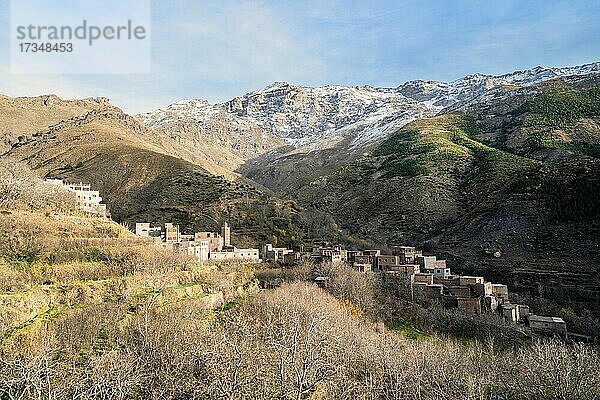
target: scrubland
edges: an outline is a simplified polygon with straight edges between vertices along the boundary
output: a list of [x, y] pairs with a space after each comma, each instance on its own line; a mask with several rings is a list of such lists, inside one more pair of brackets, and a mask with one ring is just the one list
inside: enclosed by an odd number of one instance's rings
[[[42, 182], [34, 181], [35, 196], [11, 195], [10, 206], [3, 204], [0, 218], [0, 399], [497, 399], [594, 399], [600, 397], [600, 357], [593, 345], [569, 345], [551, 339], [525, 340], [517, 331], [494, 320], [476, 319], [396, 301], [393, 290], [373, 278], [340, 266], [302, 264], [281, 274], [282, 285], [272, 290], [259, 290], [258, 279], [270, 272], [261, 267], [233, 263], [220, 265], [200, 264], [188, 256], [142, 241], [114, 222], [78, 214], [67, 197], [57, 205]], [[325, 290], [309, 283], [317, 273], [331, 277]], [[29, 184], [14, 183], [14, 193], [22, 193]]]

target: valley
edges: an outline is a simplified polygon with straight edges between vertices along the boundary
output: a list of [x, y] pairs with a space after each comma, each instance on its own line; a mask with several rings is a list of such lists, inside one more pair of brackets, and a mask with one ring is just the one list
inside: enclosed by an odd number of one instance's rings
[[[599, 285], [596, 259], [599, 247], [597, 186], [599, 173], [598, 150], [600, 143], [598, 92], [600, 63], [561, 68], [538, 67], [499, 76], [471, 75], [453, 82], [412, 81], [393, 88], [327, 86], [318, 88], [306, 88], [280, 82], [219, 105], [200, 100], [181, 101], [165, 108], [131, 117], [104, 99], [62, 100], [53, 95], [34, 98], [2, 98], [1, 132], [6, 157], [25, 162], [41, 176], [88, 182], [103, 193], [114, 219], [122, 223], [174, 221], [185, 230], [218, 226], [227, 219], [242, 233], [241, 244], [250, 245], [276, 240], [283, 245], [294, 247], [326, 241], [343, 243], [349, 248], [370, 244], [384, 247], [400, 243], [415, 245], [446, 256], [458, 271], [485, 273], [511, 283], [511, 288], [536, 295], [547, 293], [551, 298], [585, 310], [598, 302], [585, 300]], [[572, 286], [584, 284], [585, 290], [578, 292]]]

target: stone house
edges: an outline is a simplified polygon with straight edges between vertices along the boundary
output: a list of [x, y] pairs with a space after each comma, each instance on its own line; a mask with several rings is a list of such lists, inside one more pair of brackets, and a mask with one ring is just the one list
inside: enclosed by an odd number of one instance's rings
[[484, 278], [479, 276], [460, 276], [459, 281], [460, 279], [460, 285], [483, 284], [484, 282]]
[[422, 255], [422, 252], [414, 247], [410, 246], [392, 246], [391, 251], [392, 249], [392, 255], [399, 257], [399, 264], [412, 264], [416, 262], [416, 257]]
[[420, 272], [419, 270], [419, 266], [415, 264], [411, 265], [399, 265], [386, 267], [385, 272], [405, 279], [409, 279], [413, 280], [415, 274]]
[[519, 307], [515, 304], [508, 303], [504, 303], [501, 305], [502, 315], [506, 322], [515, 323], [516, 323], [520, 320]]
[[442, 303], [444, 307], [444, 308], [451, 309], [457, 309], [458, 307], [458, 299], [457, 297], [444, 295], [442, 299]]
[[471, 297], [458, 297], [457, 299], [458, 305], [458, 309], [470, 314], [474, 314], [478, 315], [481, 314], [481, 299], [478, 297], [473, 298]]
[[294, 251], [286, 248], [278, 248], [273, 246], [273, 245], [269, 243], [263, 245], [261, 255], [264, 260], [282, 261], [285, 255]]
[[485, 296], [483, 300], [483, 307], [487, 310], [494, 312], [496, 312], [498, 307], [498, 303], [496, 298], [493, 296]]
[[374, 257], [370, 255], [359, 254], [361, 255], [356, 255], [354, 256], [353, 267], [357, 269], [360, 272], [371, 272], [373, 268], [373, 265]]
[[444, 286], [435, 284], [433, 285], [426, 285], [423, 289], [423, 290], [425, 297], [433, 299], [441, 299], [443, 296], [443, 287]]
[[196, 232], [194, 235], [194, 240], [204, 240], [208, 241], [209, 245], [209, 251], [221, 251], [224, 245], [224, 241], [222, 236], [218, 233], [212, 232]]
[[460, 284], [460, 277], [458, 276], [452, 276], [452, 275], [446, 278], [436, 278], [434, 275], [434, 283], [437, 284], [441, 284], [445, 286], [459, 286]]
[[499, 303], [508, 302], [509, 300], [509, 295], [507, 285], [501, 284], [492, 284], [492, 293]]
[[450, 286], [447, 288], [450, 295], [452, 296], [466, 298], [471, 297], [471, 290], [469, 286]]
[[172, 245], [181, 242], [182, 238], [179, 230], [179, 226], [174, 225], [171, 223], [165, 223], [164, 228], [158, 227], [152, 227], [150, 223], [135, 223], [135, 234], [142, 237], [148, 237], [152, 239], [156, 242], [161, 242], [166, 243]]
[[529, 306], [525, 305], [516, 305], [518, 306], [519, 314], [521, 320], [525, 319], [529, 317]]
[[347, 250], [343, 249], [338, 246], [333, 247], [321, 247], [313, 248], [312, 255], [313, 260], [317, 262], [347, 262]]
[[492, 283], [490, 282], [486, 282], [482, 283], [478, 283], [469, 285], [471, 289], [474, 296], [490, 296], [493, 294], [492, 287]]
[[353, 265], [357, 256], [363, 255], [363, 252], [359, 250], [348, 250], [347, 253], [347, 260], [348, 264]]
[[436, 263], [436, 256], [425, 256], [421, 255], [416, 257], [416, 261], [420, 266], [421, 270], [425, 270], [432, 271], [435, 269]]
[[450, 277], [451, 276], [451, 272], [449, 268], [443, 267], [438, 267], [436, 266], [433, 273], [435, 278], [446, 279]]
[[400, 265], [400, 263], [399, 256], [395, 255], [378, 255], [376, 258], [376, 269], [380, 271], [385, 271], [391, 268], [392, 267]]
[[556, 335], [562, 337], [566, 337], [567, 333], [566, 323], [562, 318], [554, 317], [538, 316], [533, 314], [528, 316], [528, 320], [531, 330], [537, 333], [546, 334]]
[[414, 279], [415, 283], [422, 283], [430, 285], [433, 285], [433, 279], [434, 277], [432, 273], [426, 273], [418, 272], [420, 273], [416, 273]]
[[168, 243], [175, 243], [180, 242], [180, 232], [179, 227], [178, 225], [174, 225], [171, 223], [165, 223], [165, 227], [163, 231], [163, 242]]

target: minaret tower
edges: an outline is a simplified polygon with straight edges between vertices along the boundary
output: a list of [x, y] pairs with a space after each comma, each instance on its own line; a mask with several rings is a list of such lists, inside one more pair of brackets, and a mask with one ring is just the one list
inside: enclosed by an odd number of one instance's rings
[[228, 222], [225, 222], [221, 229], [221, 235], [223, 238], [224, 243], [224, 247], [228, 247], [231, 246], [231, 229], [227, 223]]

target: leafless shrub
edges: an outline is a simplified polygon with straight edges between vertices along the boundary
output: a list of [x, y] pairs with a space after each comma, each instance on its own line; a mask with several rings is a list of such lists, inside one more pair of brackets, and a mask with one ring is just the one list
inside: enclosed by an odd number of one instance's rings
[[512, 360], [508, 361], [509, 366], [517, 370], [518, 374], [512, 376], [505, 374], [504, 381], [506, 388], [512, 398], [525, 399], [595, 399], [600, 397], [600, 377], [598, 373], [600, 362], [598, 355], [591, 347], [579, 344], [568, 346], [558, 340], [538, 340], [532, 346], [519, 349]]
[[51, 184], [43, 181], [25, 164], [16, 160], [3, 158], [0, 162], [0, 208], [21, 208], [23, 207], [36, 210], [45, 209], [64, 211], [72, 211], [76, 209], [75, 195], [62, 186]]
[[377, 315], [379, 311], [379, 306], [378, 297], [380, 296], [378, 282], [375, 276], [371, 273], [362, 273], [342, 263], [334, 263], [320, 265], [320, 274], [329, 277], [327, 284], [327, 290], [337, 298], [341, 300], [348, 300], [371, 316]]
[[600, 393], [600, 359], [593, 347], [581, 345], [570, 346], [558, 341], [541, 341], [511, 349], [498, 350], [493, 341], [463, 343], [435, 336], [413, 341], [400, 334], [381, 329], [367, 318], [358, 317], [352, 302], [340, 301], [314, 285], [305, 283], [292, 283], [233, 306], [212, 310], [207, 308], [210, 303], [201, 298], [172, 303], [160, 303], [157, 293], [122, 304], [89, 306], [68, 314], [44, 330], [46, 343], [53, 343], [54, 347], [43, 346], [38, 352], [0, 354], [0, 395], [6, 398], [161, 399], [199, 398], [212, 399], [325, 399], [350, 398], [373, 399], [573, 399], [596, 399]]

